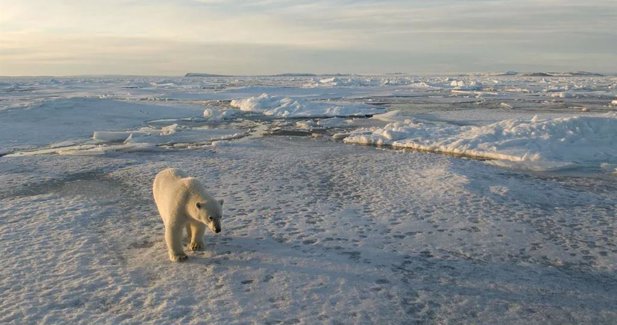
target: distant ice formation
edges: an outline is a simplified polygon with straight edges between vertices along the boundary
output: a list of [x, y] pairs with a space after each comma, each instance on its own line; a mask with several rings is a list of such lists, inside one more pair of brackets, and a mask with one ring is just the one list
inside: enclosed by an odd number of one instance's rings
[[231, 101], [231, 106], [246, 112], [255, 112], [274, 117], [325, 117], [358, 116], [371, 115], [380, 111], [377, 108], [364, 104], [328, 101], [311, 101], [299, 98], [294, 98], [279, 96], [272, 96], [263, 92], [263, 94], [243, 99], [236, 99]]

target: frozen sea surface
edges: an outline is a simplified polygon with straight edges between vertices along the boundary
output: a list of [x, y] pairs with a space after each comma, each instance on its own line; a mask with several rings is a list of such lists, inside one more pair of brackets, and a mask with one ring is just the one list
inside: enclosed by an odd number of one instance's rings
[[492, 160], [504, 167], [540, 171], [578, 168], [614, 172], [617, 165], [617, 153], [612, 139], [617, 138], [616, 76], [562, 75], [541, 77], [502, 75], [415, 76], [399, 75], [371, 76], [327, 76], [176, 78], [137, 77], [43, 78], [6, 78], [0, 82], [0, 155], [57, 154], [97, 154], [112, 151], [135, 151], [156, 150], [162, 147], [199, 147], [220, 140], [236, 139], [250, 135], [256, 131], [280, 134], [322, 134], [344, 142], [408, 148]]
[[[610, 130], [585, 131], [587, 147], [602, 143], [604, 151], [577, 153], [533, 139], [539, 133], [552, 134], [579, 120], [612, 123], [615, 77], [422, 76], [265, 77], [261, 78], [9, 78], [0, 80], [0, 180], [4, 185], [0, 191], [0, 293], [0, 323], [111, 323], [265, 324], [284, 323], [367, 324], [448, 323], [614, 324], [617, 320], [616, 166]], [[152, 199], [151, 184], [155, 173], [169, 166], [180, 168], [202, 180], [217, 197], [225, 200], [222, 234], [206, 233], [206, 251], [191, 253], [187, 263], [169, 263], [163, 238], [163, 226]], [[431, 153], [346, 144], [341, 139], [362, 134], [386, 135], [393, 122], [405, 127], [402, 140], [414, 132], [452, 136], [512, 124], [522, 148], [536, 147], [540, 156], [571, 162], [569, 169], [534, 169], [523, 166]], [[261, 97], [275, 99], [241, 111], [231, 102]], [[296, 116], [262, 113], [293, 102]], [[347, 113], [323, 116], [323, 108], [333, 104]], [[509, 139], [494, 136], [495, 143]]]

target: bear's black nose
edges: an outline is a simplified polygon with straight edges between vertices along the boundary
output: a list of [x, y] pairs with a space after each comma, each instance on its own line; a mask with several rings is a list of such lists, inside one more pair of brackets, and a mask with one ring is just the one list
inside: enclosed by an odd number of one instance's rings
[[215, 233], [220, 233], [221, 231], [221, 229], [220, 228], [216, 228], [215, 231]]

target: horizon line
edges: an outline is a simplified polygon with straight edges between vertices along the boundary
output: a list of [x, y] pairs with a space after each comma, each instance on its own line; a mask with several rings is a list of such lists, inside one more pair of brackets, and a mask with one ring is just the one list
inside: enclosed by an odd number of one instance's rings
[[89, 77], [174, 77], [197, 78], [221, 78], [264, 77], [295, 77], [328, 76], [373, 76], [396, 75], [427, 76], [447, 76], [460, 75], [491, 74], [495, 76], [510, 76], [561, 77], [571, 74], [573, 76], [617, 76], [617, 71], [608, 72], [588, 71], [584, 70], [568, 71], [525, 71], [507, 70], [501, 71], [437, 72], [378, 72], [374, 73], [334, 72], [315, 73], [309, 72], [291, 72], [267, 74], [226, 74], [199, 72], [188, 72], [184, 74], [138, 74], [104, 73], [64, 74], [52, 75], [48, 74], [36, 75], [0, 75], [0, 78], [43, 78], [47, 77], [52, 78]]

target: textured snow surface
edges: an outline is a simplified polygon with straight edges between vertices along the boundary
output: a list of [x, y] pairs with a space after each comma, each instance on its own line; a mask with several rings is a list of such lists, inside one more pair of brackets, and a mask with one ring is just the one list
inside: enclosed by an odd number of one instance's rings
[[[193, 77], [138, 77], [0, 78], [0, 269], [0, 323], [5, 324], [463, 324], [616, 324], [617, 275], [615, 120], [616, 77], [564, 74], [556, 76], [492, 75], [421, 76], [397, 75], [373, 76]], [[206, 251], [191, 252], [187, 263], [168, 262], [162, 224], [152, 199], [151, 186], [155, 174], [166, 167], [178, 167], [201, 180], [216, 197], [225, 200], [222, 234], [206, 233]], [[345, 144], [349, 142], [379, 143], [454, 153], [499, 160], [484, 161], [425, 152]]]
[[[307, 139], [278, 137], [239, 141], [213, 150], [186, 150], [134, 155], [87, 157], [46, 156], [2, 158], [0, 173], [4, 186], [0, 192], [0, 235], [2, 239], [0, 323], [183, 323], [194, 324], [277, 323], [490, 323], [578, 323], [611, 324], [617, 317], [617, 264], [614, 220], [617, 188], [612, 180], [580, 178], [542, 178], [503, 171], [478, 162], [422, 153], [402, 153]], [[222, 234], [206, 233], [207, 250], [191, 254], [187, 263], [172, 263], [167, 260], [162, 225], [151, 198], [150, 186], [155, 173], [168, 166], [180, 167], [203, 181], [225, 204]]]

